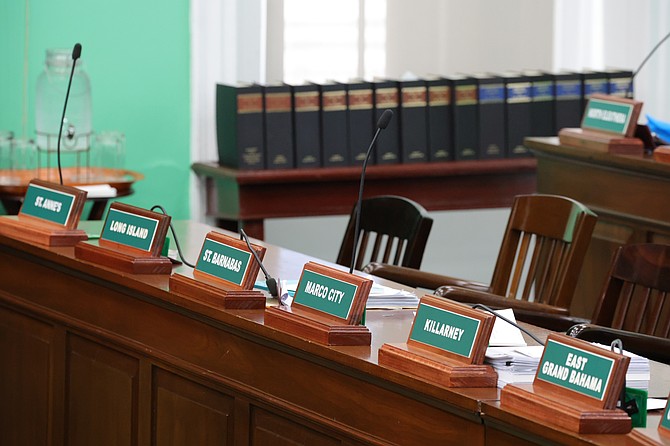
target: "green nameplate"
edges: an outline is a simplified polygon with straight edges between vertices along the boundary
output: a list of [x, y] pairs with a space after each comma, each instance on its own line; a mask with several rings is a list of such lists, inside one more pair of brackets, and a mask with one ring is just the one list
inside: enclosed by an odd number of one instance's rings
[[631, 127], [637, 124], [637, 118], [639, 114], [639, 108], [636, 102], [632, 101], [627, 101], [621, 98], [613, 98], [600, 95], [594, 95], [589, 100], [583, 116], [581, 128], [617, 134], [618, 135], [631, 136]]
[[154, 240], [159, 223], [159, 220], [134, 213], [124, 211], [111, 207], [107, 215], [100, 239], [116, 243], [149, 252], [152, 250]]
[[666, 402], [666, 407], [660, 422], [659, 427], [661, 429], [665, 429], [665, 430], [669, 435], [670, 433], [670, 399], [669, 397], [667, 404]]
[[250, 263], [251, 253], [247, 250], [241, 249], [221, 242], [206, 238], [203, 244], [196, 266], [196, 271], [202, 272], [234, 284], [242, 286]]
[[76, 195], [31, 183], [28, 187], [26, 192], [21, 210], [21, 214], [28, 215], [65, 226], [70, 218]]
[[308, 269], [304, 269], [294, 296], [294, 303], [302, 305], [342, 319], [349, 319], [355, 297], [358, 290], [358, 286]]
[[615, 360], [606, 356], [574, 346], [565, 344], [549, 338], [537, 371], [536, 380], [542, 380], [589, 397], [595, 398], [601, 401], [605, 398], [606, 391], [614, 368]]
[[418, 307], [411, 333], [408, 339], [468, 358], [472, 355], [476, 337], [480, 327], [480, 320], [427, 304], [421, 303]]

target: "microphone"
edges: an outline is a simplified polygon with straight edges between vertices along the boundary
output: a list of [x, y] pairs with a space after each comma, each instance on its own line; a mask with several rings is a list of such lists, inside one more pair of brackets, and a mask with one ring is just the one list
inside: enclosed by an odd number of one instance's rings
[[471, 308], [477, 308], [482, 309], [490, 313], [522, 331], [528, 335], [539, 344], [544, 346], [546, 344], [543, 342], [534, 335], [516, 323], [505, 317], [499, 314], [487, 306], [482, 304], [474, 304]]
[[377, 128], [366, 154], [362, 167], [362, 170], [360, 180], [358, 199], [356, 204], [355, 219], [355, 227], [353, 249], [351, 263], [349, 273], [352, 274], [355, 265], [358, 242], [359, 241], [361, 204], [363, 196], [364, 181], [367, 163], [374, 147], [381, 130], [386, 129], [393, 116], [393, 110], [387, 109], [381, 115], [377, 122]]
[[632, 73], [630, 81], [626, 90], [625, 97], [628, 98], [632, 98], [633, 81], [635, 77], [646, 63], [661, 45], [670, 37], [670, 33], [668, 33], [657, 43], [649, 53], [643, 60], [639, 67]]
[[278, 298], [279, 292], [276, 280], [270, 276], [263, 264], [255, 249], [251, 245], [248, 237], [244, 230], [240, 228], [240, 238], [246, 242], [247, 246], [258, 263], [265, 277], [268, 290], [272, 297]]
[[65, 117], [70, 90], [72, 81], [77, 59], [81, 57], [82, 48], [80, 43], [76, 43], [73, 48], [72, 55], [72, 67], [68, 83], [64, 104], [63, 111], [60, 123], [57, 144], [57, 159], [60, 184], [63, 185], [62, 171], [61, 164], [61, 142], [63, 126], [63, 122]]

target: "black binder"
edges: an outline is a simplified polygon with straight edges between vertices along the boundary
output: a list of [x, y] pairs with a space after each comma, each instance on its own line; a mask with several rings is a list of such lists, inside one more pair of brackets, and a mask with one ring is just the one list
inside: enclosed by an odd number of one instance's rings
[[452, 108], [450, 91], [448, 81], [441, 77], [426, 78], [428, 94], [428, 134], [429, 160], [433, 162], [438, 161], [448, 161], [453, 160], [453, 151]]
[[[348, 144], [349, 157], [351, 165], [360, 165], [364, 162], [368, 148], [374, 134], [374, 96], [371, 82], [359, 81], [354, 81], [347, 84], [347, 111], [348, 133], [349, 137]], [[370, 164], [374, 163], [374, 159], [371, 154]]]
[[428, 162], [428, 132], [427, 123], [428, 119], [427, 110], [427, 88], [424, 80], [407, 80], [399, 82], [400, 94], [400, 122], [401, 144], [401, 158], [403, 163], [407, 163]]
[[294, 167], [293, 129], [292, 114], [292, 102], [290, 85], [281, 84], [279, 85], [269, 85], [264, 87], [265, 138], [266, 162], [268, 169], [290, 169]]
[[583, 108], [582, 105], [583, 96], [582, 89], [581, 74], [576, 72], [561, 72], [553, 74], [555, 85], [555, 128], [553, 134], [558, 134], [559, 129], [570, 127], [580, 127]]
[[376, 145], [376, 156], [375, 160], [377, 164], [395, 164], [400, 162], [400, 128], [398, 114], [399, 116], [399, 97], [398, 82], [390, 80], [381, 80], [373, 82], [374, 95], [375, 113], [374, 122], [376, 123], [386, 109], [393, 111], [394, 115], [386, 129], [380, 133]]
[[295, 158], [296, 168], [310, 168], [321, 167], [322, 163], [321, 156], [321, 147], [320, 98], [318, 86], [313, 84], [292, 85], [292, 99]]
[[527, 70], [522, 73], [531, 81], [531, 125], [530, 136], [555, 136], [555, 119], [554, 115], [555, 103], [555, 89], [553, 77], [550, 73], [537, 70]]
[[322, 157], [323, 167], [346, 166], [350, 164], [348, 149], [347, 108], [346, 87], [342, 84], [334, 83], [328, 83], [320, 84], [321, 106], [321, 135]]
[[445, 77], [449, 82], [451, 94], [451, 99], [453, 114], [452, 118], [453, 126], [454, 156], [454, 160], [470, 160], [478, 158], [479, 152], [477, 109], [477, 82], [474, 78], [462, 75], [453, 75]]
[[524, 138], [531, 134], [531, 83], [529, 78], [520, 73], [504, 73], [503, 78], [505, 83], [506, 105], [506, 123], [507, 125], [506, 156], [510, 158], [531, 156], [531, 152], [524, 144]]
[[479, 158], [484, 159], [504, 158], [505, 154], [505, 135], [506, 131], [505, 120], [505, 85], [503, 80], [500, 76], [484, 73], [477, 73], [472, 76], [477, 80], [478, 90], [478, 100]]
[[244, 170], [257, 170], [265, 168], [264, 150], [263, 95], [261, 85], [233, 85], [217, 84], [216, 99], [217, 144], [220, 164]]

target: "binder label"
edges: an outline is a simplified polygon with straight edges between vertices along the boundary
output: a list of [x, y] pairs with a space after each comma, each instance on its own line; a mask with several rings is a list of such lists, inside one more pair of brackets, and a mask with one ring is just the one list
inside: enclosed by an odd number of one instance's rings
[[504, 84], [481, 84], [479, 87], [479, 104], [494, 103], [500, 103], [504, 102], [505, 98]]
[[578, 79], [573, 81], [557, 81], [555, 86], [556, 90], [556, 100], [569, 100], [580, 99], [582, 95], [581, 92], [581, 83]]

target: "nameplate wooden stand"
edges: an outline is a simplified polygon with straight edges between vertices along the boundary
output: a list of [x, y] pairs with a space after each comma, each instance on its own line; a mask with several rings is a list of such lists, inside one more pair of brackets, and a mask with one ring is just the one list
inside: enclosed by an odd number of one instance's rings
[[344, 272], [309, 261], [304, 268], [291, 306], [268, 307], [265, 311], [265, 325], [324, 345], [370, 345], [372, 337], [369, 329], [360, 323], [368, 296], [372, 286], [372, 280]]
[[[609, 351], [580, 340], [560, 334], [550, 334], [534, 382], [530, 384], [507, 384], [501, 391], [501, 407], [511, 410], [520, 414], [546, 420], [547, 424], [552, 424], [582, 434], [619, 434], [628, 433], [632, 428], [632, 421], [626, 412], [615, 407], [623, 385], [630, 358]], [[609, 367], [609, 372], [601, 375], [602, 379], [595, 373], [590, 372], [587, 367]], [[556, 351], [569, 352], [563, 356], [556, 355]], [[562, 359], [556, 361], [556, 356]]]
[[168, 215], [157, 213], [126, 204], [116, 202], [111, 205], [104, 224], [100, 239], [87, 242], [80, 242], [75, 245], [75, 254], [77, 258], [133, 274], [170, 274], [172, 270], [172, 263], [170, 259], [161, 255], [162, 250], [171, 219]]
[[494, 316], [448, 300], [426, 295], [421, 299], [407, 342], [400, 344], [383, 344], [378, 353], [379, 364], [425, 380], [443, 387], [497, 387], [497, 374], [491, 366], [483, 364], [484, 356], [495, 320]]
[[[178, 273], [170, 276], [169, 281], [170, 291], [226, 309], [263, 309], [266, 305], [266, 297], [262, 291], [253, 289], [260, 267], [244, 242], [224, 234], [211, 231], [204, 240], [192, 277]], [[262, 261], [266, 251], [265, 247], [253, 244], [251, 245]]]
[[17, 216], [0, 216], [0, 232], [13, 238], [48, 246], [72, 246], [88, 237], [84, 231], [77, 228], [88, 192], [69, 186], [64, 186], [33, 178], [28, 186], [22, 207]]
[[559, 141], [564, 145], [579, 147], [590, 150], [615, 154], [640, 156], [644, 154], [644, 144], [642, 140], [635, 137], [635, 130], [637, 126], [637, 122], [642, 106], [642, 102], [616, 96], [593, 94], [589, 99], [582, 119], [581, 128], [564, 128], [559, 130]]

